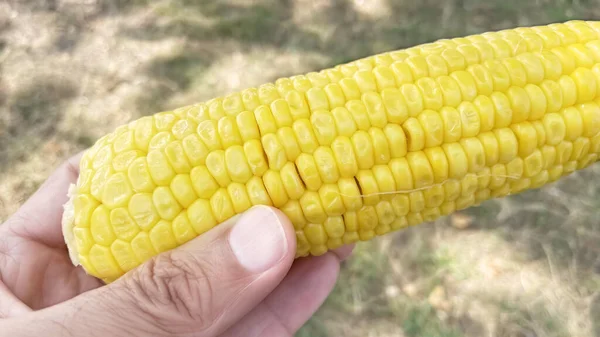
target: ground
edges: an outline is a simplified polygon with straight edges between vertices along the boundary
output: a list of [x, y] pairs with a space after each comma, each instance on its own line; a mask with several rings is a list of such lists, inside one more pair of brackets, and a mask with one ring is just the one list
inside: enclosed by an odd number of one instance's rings
[[[128, 121], [146, 115], [207, 99], [286, 76], [316, 70], [379, 52], [402, 48], [438, 39], [513, 27], [600, 17], [600, 0], [283, 0], [279, 1], [257, 0], [175, 0], [171, 1], [113, 0], [6, 0], [0, 3], [0, 222], [12, 214], [63, 159], [91, 145], [99, 137]], [[512, 336], [519, 337], [600, 336], [600, 222], [596, 221], [600, 199], [600, 166], [596, 165], [542, 189], [486, 203], [462, 213], [395, 233], [358, 246], [356, 253], [344, 266], [338, 286], [318, 314], [299, 332], [297, 336], [408, 336], [452, 337], [457, 336]]]

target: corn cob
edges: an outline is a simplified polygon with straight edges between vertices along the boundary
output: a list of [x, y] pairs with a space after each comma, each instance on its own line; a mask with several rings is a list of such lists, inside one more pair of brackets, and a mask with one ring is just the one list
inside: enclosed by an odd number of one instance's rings
[[540, 187], [597, 161], [600, 147], [600, 22], [573, 21], [562, 24], [513, 29], [439, 41], [403, 50], [387, 52], [317, 72], [294, 76], [186, 107], [141, 118], [101, 138], [83, 156], [78, 184], [72, 187], [63, 222], [65, 238], [74, 264], [81, 264], [88, 273], [109, 283], [158, 253], [177, 247], [254, 205], [272, 205], [282, 210], [296, 227], [297, 256], [319, 255], [342, 245], [365, 240], [434, 219], [488, 200]]

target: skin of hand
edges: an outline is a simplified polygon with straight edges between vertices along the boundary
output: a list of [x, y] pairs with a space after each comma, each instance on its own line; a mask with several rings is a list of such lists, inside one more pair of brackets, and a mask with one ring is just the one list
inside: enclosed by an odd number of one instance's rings
[[66, 161], [13, 216], [0, 226], [0, 336], [43, 336], [47, 337], [70, 336], [180, 336], [191, 337], [236, 336], [291, 337], [319, 308], [333, 288], [338, 276], [341, 262], [351, 254], [352, 246], [346, 246], [318, 257], [294, 259], [296, 244], [293, 226], [283, 213], [271, 207], [257, 206], [177, 248], [159, 255], [107, 286], [85, 273], [83, 269], [72, 265], [62, 236], [61, 218], [69, 184], [77, 182], [80, 154]]

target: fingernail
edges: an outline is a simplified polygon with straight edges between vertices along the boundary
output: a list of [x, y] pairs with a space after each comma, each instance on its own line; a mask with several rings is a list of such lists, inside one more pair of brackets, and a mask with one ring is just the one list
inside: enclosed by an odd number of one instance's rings
[[268, 270], [278, 262], [284, 256], [287, 251], [287, 242], [284, 230], [275, 212], [266, 206], [256, 206], [247, 211], [234, 226], [230, 234], [229, 240], [231, 248], [241, 265], [251, 272], [262, 272]]

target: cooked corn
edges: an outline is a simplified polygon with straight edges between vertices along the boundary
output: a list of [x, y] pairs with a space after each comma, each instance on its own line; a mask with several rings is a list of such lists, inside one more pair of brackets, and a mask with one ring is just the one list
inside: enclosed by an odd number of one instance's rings
[[81, 174], [65, 212], [64, 231], [74, 264], [81, 264], [89, 274], [110, 282], [158, 253], [177, 247], [254, 205], [272, 205], [284, 211], [296, 229], [297, 257], [323, 254], [328, 250], [414, 225], [496, 198], [542, 186], [597, 161], [600, 147], [600, 23], [575, 21], [562, 24], [509, 30], [440, 41], [403, 50], [380, 54], [322, 71], [287, 78], [202, 103], [141, 118], [102, 138], [85, 154], [81, 162]]

